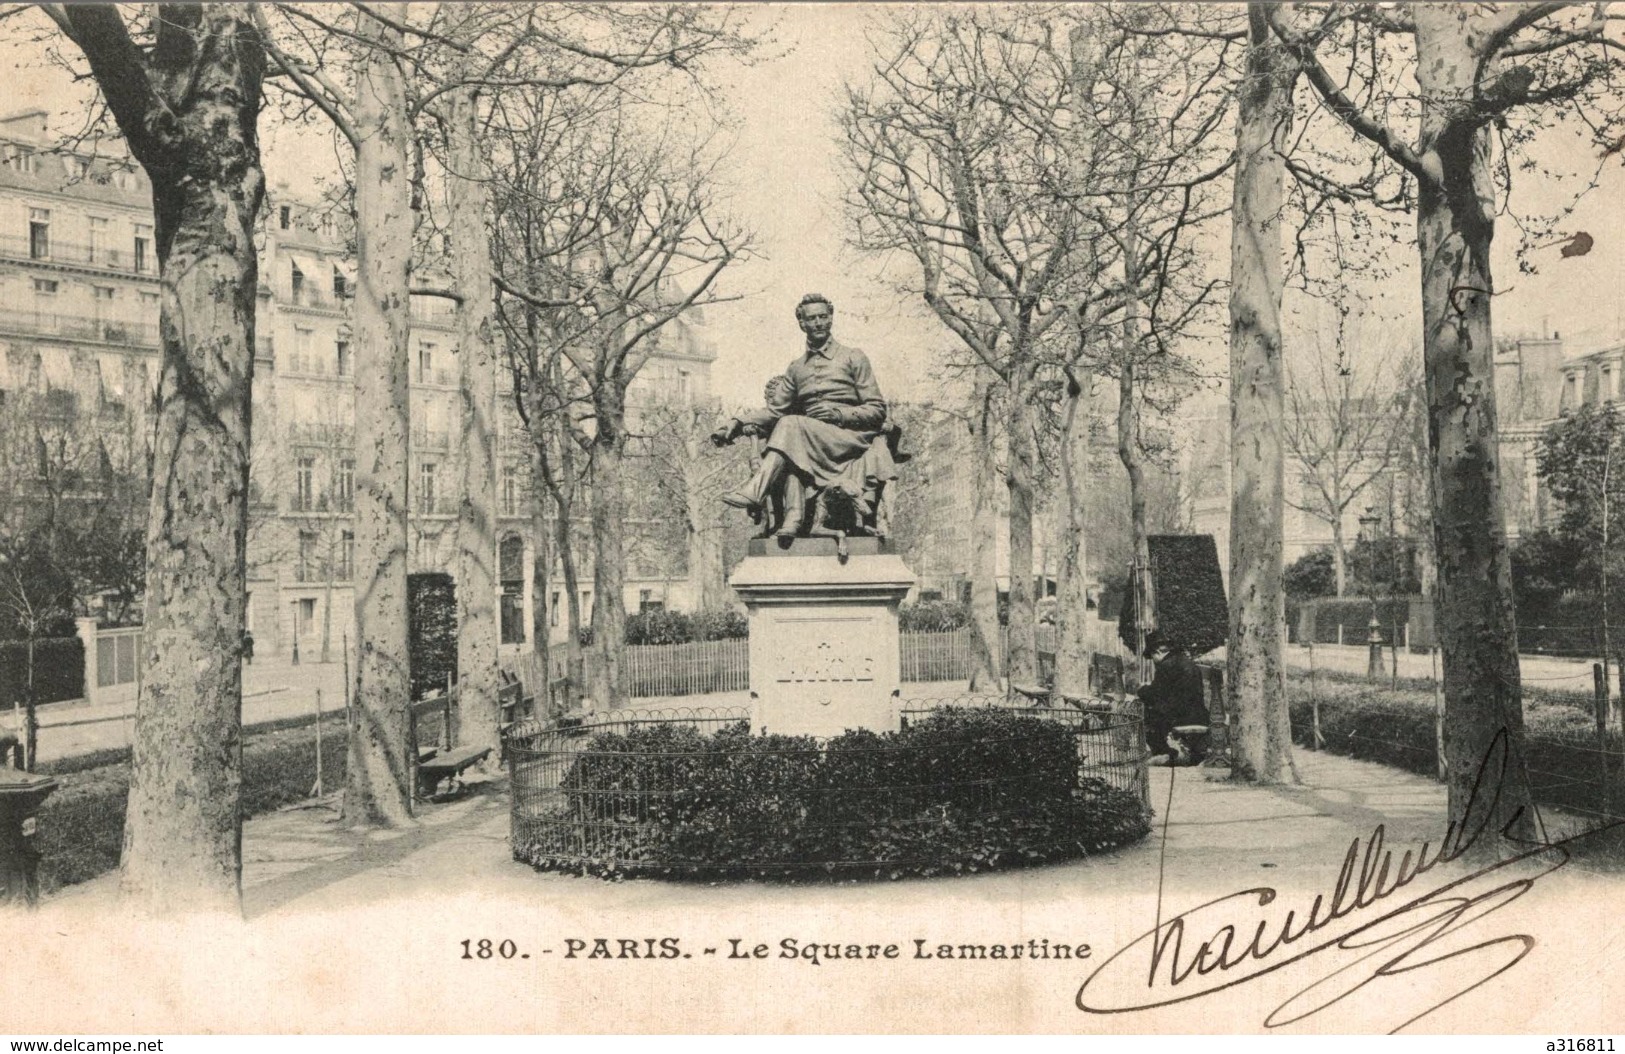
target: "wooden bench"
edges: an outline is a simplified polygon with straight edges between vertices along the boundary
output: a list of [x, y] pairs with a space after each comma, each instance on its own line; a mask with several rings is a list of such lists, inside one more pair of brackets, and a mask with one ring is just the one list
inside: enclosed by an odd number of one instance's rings
[[466, 769], [486, 758], [492, 752], [490, 747], [468, 746], [446, 751], [435, 751], [427, 760], [419, 760], [416, 767], [418, 799], [451, 797], [461, 793], [464, 788], [460, 777]]
[[[462, 790], [461, 774], [490, 754], [491, 747], [454, 747], [456, 688], [413, 702], [409, 708], [409, 755], [413, 768], [412, 783], [415, 797], [420, 800], [453, 796]], [[430, 716], [438, 716], [441, 720], [440, 735], [435, 743], [422, 743], [419, 734], [419, 720]]]

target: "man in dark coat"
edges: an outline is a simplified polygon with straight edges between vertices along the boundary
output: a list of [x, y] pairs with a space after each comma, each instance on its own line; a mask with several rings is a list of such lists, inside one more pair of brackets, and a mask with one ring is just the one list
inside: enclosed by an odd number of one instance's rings
[[1175, 728], [1184, 725], [1208, 725], [1209, 718], [1204, 698], [1201, 672], [1196, 663], [1182, 647], [1171, 645], [1154, 632], [1147, 637], [1146, 653], [1156, 662], [1152, 683], [1138, 687], [1137, 693], [1144, 705], [1146, 735], [1152, 755], [1173, 755], [1175, 751], [1168, 734]]

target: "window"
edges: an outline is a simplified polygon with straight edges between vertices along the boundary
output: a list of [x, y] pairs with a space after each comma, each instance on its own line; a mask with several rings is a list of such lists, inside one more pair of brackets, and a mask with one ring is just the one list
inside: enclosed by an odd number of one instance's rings
[[298, 304], [303, 302], [305, 276], [295, 261], [290, 261], [290, 277], [292, 302]]
[[300, 457], [296, 463], [296, 482], [295, 511], [307, 512], [314, 510], [314, 477], [315, 459], [311, 457]]
[[51, 212], [47, 209], [29, 208], [29, 217], [30, 257], [36, 259], [48, 259], [51, 253], [50, 240]]
[[436, 487], [438, 476], [438, 464], [434, 462], [422, 462], [420, 466], [418, 494], [418, 505], [420, 513], [429, 514], [436, 512]]
[[351, 459], [342, 459], [338, 464], [335, 475], [334, 488], [338, 512], [353, 512], [354, 500], [354, 475], [355, 461]]
[[134, 264], [136, 273], [151, 273], [153, 261], [150, 257], [153, 234], [153, 226], [139, 223], [135, 225], [134, 244]]
[[59, 291], [59, 284], [58, 280], [40, 279], [37, 278], [33, 280], [33, 287], [36, 295], [45, 296], [55, 296]]
[[418, 382], [421, 384], [433, 382], [433, 366], [435, 345], [430, 343], [422, 343], [419, 348], [418, 361]]
[[500, 639], [502, 644], [521, 644], [525, 639], [523, 599], [524, 563], [524, 544], [522, 538], [510, 536], [502, 540], [499, 550], [499, 569], [501, 589], [499, 606], [500, 628]]
[[314, 635], [316, 623], [316, 602], [314, 598], [303, 598], [298, 603], [298, 610], [299, 632], [301, 636], [309, 637]]
[[290, 206], [284, 205], [279, 208], [279, 225], [281, 230], [288, 230], [291, 226], [291, 210]]
[[109, 222], [106, 218], [98, 217], [89, 217], [89, 232], [88, 261], [92, 263], [105, 262], [108, 248]]
[[297, 582], [311, 582], [319, 580], [317, 545], [319, 540], [313, 531], [300, 531], [298, 538], [298, 555], [296, 569]]
[[114, 303], [116, 296], [116, 289], [111, 287], [94, 286], [93, 291], [93, 308], [94, 316], [98, 319], [105, 320], [112, 317]]
[[139, 293], [142, 314], [143, 318], [155, 317], [159, 311], [160, 305], [160, 299], [158, 293], [144, 292]]
[[549, 604], [549, 619], [551, 627], [557, 627], [559, 624], [559, 609], [561, 602], [561, 594], [557, 591], [552, 592]]
[[116, 165], [113, 170], [113, 181], [118, 189], [127, 191], [135, 189], [137, 181], [134, 169], [124, 165]]
[[89, 165], [86, 159], [70, 155], [66, 160], [66, 166], [71, 181], [76, 182], [83, 181], [88, 173]]
[[344, 298], [347, 294], [347, 283], [344, 274], [336, 266], [333, 270], [332, 284], [333, 294], [335, 298]]
[[314, 339], [314, 330], [295, 326], [294, 337], [294, 344], [289, 363], [290, 370], [296, 372], [315, 372], [315, 364], [312, 353], [312, 346]]
[[1601, 392], [1603, 401], [1616, 401], [1619, 396], [1619, 379], [1618, 372], [1613, 364], [1603, 365], [1601, 372]]
[[5, 161], [6, 166], [18, 172], [32, 174], [35, 170], [35, 156], [32, 148], [18, 144], [11, 144], [6, 148]]
[[501, 506], [502, 514], [508, 516], [515, 516], [519, 514], [519, 492], [518, 481], [511, 466], [504, 470], [501, 482]]
[[336, 569], [336, 578], [341, 581], [349, 581], [353, 579], [355, 562], [355, 534], [351, 531], [343, 531], [341, 537], [341, 542], [338, 557], [338, 565]]
[[1568, 373], [1565, 378], [1565, 392], [1563, 402], [1564, 408], [1576, 408], [1580, 403], [1580, 376], [1576, 373]]
[[665, 610], [663, 600], [654, 600], [652, 589], [639, 589], [639, 609], [640, 613]]
[[337, 340], [336, 345], [336, 372], [339, 377], [350, 377], [352, 368], [351, 359], [350, 343], [345, 340]]

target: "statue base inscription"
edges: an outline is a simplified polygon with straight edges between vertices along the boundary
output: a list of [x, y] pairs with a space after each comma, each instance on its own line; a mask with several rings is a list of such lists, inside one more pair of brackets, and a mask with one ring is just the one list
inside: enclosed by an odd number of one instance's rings
[[896, 695], [901, 685], [898, 605], [915, 580], [901, 558], [889, 552], [854, 553], [843, 563], [824, 539], [797, 539], [787, 549], [775, 544], [754, 550], [737, 568], [730, 583], [747, 607], [750, 626], [750, 675], [753, 731], [760, 733], [830, 737], [851, 729], [896, 730], [899, 720]]

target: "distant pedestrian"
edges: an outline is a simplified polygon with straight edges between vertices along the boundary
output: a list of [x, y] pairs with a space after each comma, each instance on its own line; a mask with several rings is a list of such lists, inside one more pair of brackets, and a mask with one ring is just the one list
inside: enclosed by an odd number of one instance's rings
[[251, 631], [245, 629], [242, 636], [242, 654], [244, 662], [248, 664], [252, 664], [254, 656], [254, 638]]

